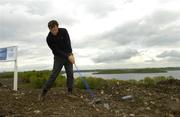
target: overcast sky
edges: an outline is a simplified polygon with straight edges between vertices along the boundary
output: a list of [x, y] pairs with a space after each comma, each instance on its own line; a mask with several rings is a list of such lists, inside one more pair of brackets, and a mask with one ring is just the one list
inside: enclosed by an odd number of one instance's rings
[[[46, 37], [49, 31], [47, 27], [48, 21], [55, 19], [60, 23], [60, 27], [64, 27], [68, 30], [71, 40], [74, 55], [75, 53], [76, 63], [80, 69], [109, 68], [132, 68], [155, 67], [180, 66], [180, 13], [179, 0], [0, 0], [0, 48], [3, 47], [18, 45], [18, 66], [20, 70], [29, 70], [52, 69], [53, 63], [53, 56], [51, 51], [46, 44]], [[0, 62], [0, 71], [13, 70], [13, 62]]]

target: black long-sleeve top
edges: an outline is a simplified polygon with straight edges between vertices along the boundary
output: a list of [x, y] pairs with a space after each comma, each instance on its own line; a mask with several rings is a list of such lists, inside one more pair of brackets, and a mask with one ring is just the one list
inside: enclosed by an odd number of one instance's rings
[[59, 31], [57, 35], [56, 36], [52, 35], [52, 34], [50, 31], [46, 39], [47, 43], [49, 47], [52, 51], [52, 52], [55, 56], [64, 57], [62, 58], [67, 58], [70, 53], [71, 55], [72, 51], [70, 38], [68, 32], [65, 28], [59, 28]]

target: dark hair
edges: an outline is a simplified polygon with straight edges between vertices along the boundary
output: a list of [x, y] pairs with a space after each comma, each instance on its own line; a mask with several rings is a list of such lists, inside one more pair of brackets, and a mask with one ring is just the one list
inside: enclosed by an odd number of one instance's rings
[[52, 20], [48, 22], [48, 26], [50, 30], [51, 29], [55, 26], [58, 26], [59, 25], [57, 21], [56, 20]]

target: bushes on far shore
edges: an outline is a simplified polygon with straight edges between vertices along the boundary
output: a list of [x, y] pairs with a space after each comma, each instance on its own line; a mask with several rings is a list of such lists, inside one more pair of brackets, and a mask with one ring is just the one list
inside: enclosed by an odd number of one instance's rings
[[[171, 79], [175, 79], [171, 76], [166, 77], [164, 76], [158, 76], [156, 77], [152, 77], [154, 78], [149, 77], [145, 77], [144, 79], [138, 81], [133, 79], [131, 80], [125, 80], [109, 79], [105, 79], [93, 77], [85, 77], [81, 78], [79, 77], [75, 78], [74, 83], [74, 85], [76, 88], [85, 89], [85, 84], [84, 86], [83, 80], [87, 80], [86, 81], [89, 85], [91, 89], [100, 89], [104, 87], [111, 86], [122, 83], [127, 83], [135, 85], [140, 85], [153, 86], [157, 84], [158, 82], [163, 81], [169, 80]], [[44, 84], [48, 79], [51, 72], [52, 71], [47, 70], [41, 71], [37, 71], [33, 70], [33, 71], [24, 72], [20, 72], [18, 77], [19, 77], [20, 84], [23, 84], [20, 86], [25, 87], [23, 86], [30, 88], [42, 88]], [[66, 85], [66, 77], [62, 75], [59, 75], [55, 82], [54, 81], [53, 87], [65, 87]], [[3, 74], [3, 77], [9, 77], [13, 75], [11, 72], [6, 73], [8, 74]]]

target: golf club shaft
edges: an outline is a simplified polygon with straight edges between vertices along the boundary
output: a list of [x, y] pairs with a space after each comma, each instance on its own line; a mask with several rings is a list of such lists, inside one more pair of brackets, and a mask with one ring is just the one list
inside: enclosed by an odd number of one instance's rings
[[85, 77], [84, 79], [80, 72], [76, 64], [74, 64], [76, 68], [78, 73], [79, 73], [80, 77], [84, 84], [88, 92], [90, 93], [91, 97], [94, 97], [94, 94], [90, 88], [90, 87], [85, 79]]

